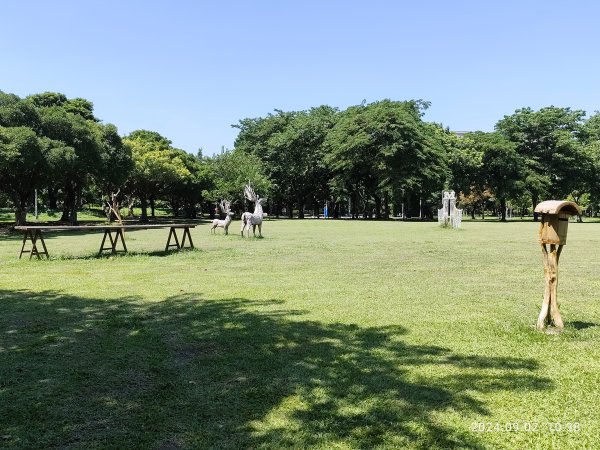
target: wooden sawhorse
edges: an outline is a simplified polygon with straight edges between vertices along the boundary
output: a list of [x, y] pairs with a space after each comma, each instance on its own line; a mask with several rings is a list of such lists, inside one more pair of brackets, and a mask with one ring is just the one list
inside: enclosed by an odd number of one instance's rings
[[[104, 234], [98, 255], [100, 256], [106, 251], [110, 251], [111, 254], [123, 253], [127, 253], [127, 249], [124, 238], [123, 228], [118, 228], [113, 227], [109, 228], [104, 228]], [[120, 239], [122, 246], [122, 250], [117, 250], [117, 245]], [[105, 243], [108, 236], [110, 243], [110, 247], [105, 247]], [[114, 237], [112, 236], [114, 231]]]
[[[185, 247], [186, 235], [189, 241], [189, 248], [193, 249], [194, 246], [190, 232], [189, 227], [183, 226], [171, 226], [170, 229], [168, 238], [167, 243], [165, 248], [165, 252], [169, 250], [172, 246], [179, 250]], [[183, 228], [183, 233], [182, 237], [181, 244], [180, 243], [175, 230], [177, 228]], [[171, 244], [171, 239], [174, 238], [174, 244]]]
[[[38, 259], [42, 259], [40, 255], [45, 255], [49, 260], [49, 255], [40, 229], [30, 230], [32, 229], [27, 229], [24, 233], [21, 252], [20, 253], [19, 260], [24, 253], [30, 253], [29, 260], [35, 255]], [[31, 250], [25, 250], [25, 245], [28, 240], [31, 241]], [[37, 243], [38, 239], [41, 243], [44, 251], [39, 251], [37, 247]]]

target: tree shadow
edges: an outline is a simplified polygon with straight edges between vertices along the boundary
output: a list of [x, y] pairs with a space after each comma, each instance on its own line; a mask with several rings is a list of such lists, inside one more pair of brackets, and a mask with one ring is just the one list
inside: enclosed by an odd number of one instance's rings
[[531, 359], [464, 356], [441, 347], [413, 345], [406, 342], [406, 329], [400, 326], [363, 328], [355, 325], [302, 320], [302, 311], [282, 309], [283, 301], [256, 301], [245, 299], [209, 300], [185, 294], [153, 303], [133, 297], [111, 300], [76, 297], [61, 292], [0, 291], [0, 432], [6, 444], [29, 448], [54, 447], [171, 448], [344, 447], [481, 448], [476, 434], [461, 432], [440, 422], [438, 413], [457, 412], [466, 418], [491, 413], [480, 393], [551, 389], [551, 381], [534, 375], [539, 365]]

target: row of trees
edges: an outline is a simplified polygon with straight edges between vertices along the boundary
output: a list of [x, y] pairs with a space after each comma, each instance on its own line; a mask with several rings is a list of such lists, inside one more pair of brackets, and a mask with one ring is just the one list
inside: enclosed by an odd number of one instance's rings
[[343, 111], [325, 105], [305, 111], [277, 111], [264, 117], [244, 119], [234, 126], [239, 129], [234, 150], [206, 158], [200, 150], [196, 156], [174, 147], [168, 139], [153, 131], [137, 130], [122, 138], [114, 125], [102, 123], [94, 114], [92, 102], [55, 93], [35, 94], [25, 98], [0, 92], [0, 190], [14, 207], [17, 223], [23, 223], [32, 202], [32, 192], [37, 188], [50, 209], [62, 208], [62, 221], [76, 223], [78, 208], [85, 204], [98, 204], [110, 197], [118, 198], [133, 216], [133, 205], [141, 206], [141, 220], [146, 221], [159, 203], [170, 206], [175, 216], [195, 217], [200, 209], [213, 213], [214, 202], [222, 198], [233, 200], [234, 208], [244, 209], [243, 185], [250, 180], [258, 193], [269, 198], [269, 209], [272, 214], [304, 217], [306, 210], [317, 211], [327, 203], [334, 216], [342, 215], [383, 218], [403, 212], [405, 216], [432, 217], [439, 202], [439, 191], [448, 187], [460, 193], [459, 202], [473, 214], [496, 206], [504, 218], [507, 205], [524, 209], [545, 198], [571, 198], [587, 207], [600, 201], [600, 117], [597, 113], [586, 120], [585, 112], [568, 108], [521, 109], [497, 122], [495, 133], [473, 132], [460, 137], [438, 124], [425, 122], [422, 117], [429, 104], [423, 101], [382, 101], [354, 106]]
[[50, 209], [62, 208], [61, 222], [77, 223], [77, 211], [83, 204], [99, 204], [112, 196], [118, 196], [126, 202], [130, 212], [135, 202], [139, 202], [142, 209], [142, 220], [147, 220], [149, 207], [154, 211], [154, 202], [159, 199], [169, 204], [176, 214], [183, 212], [190, 216], [195, 216], [197, 206], [202, 200], [202, 192], [210, 185], [206, 166], [200, 159], [182, 150], [174, 148], [169, 140], [152, 131], [136, 131], [122, 139], [114, 125], [101, 123], [94, 115], [92, 103], [84, 99], [67, 99], [63, 94], [51, 93], [36, 94], [23, 99], [15, 95], [0, 92], [0, 191], [7, 195], [14, 208], [17, 224], [24, 223], [26, 215], [32, 204], [34, 188], [40, 190], [45, 202]]
[[405, 216], [433, 217], [442, 188], [450, 188], [460, 193], [459, 203], [473, 215], [490, 207], [497, 210], [504, 221], [508, 204], [523, 211], [536, 205], [541, 199], [570, 197], [585, 207], [598, 204], [600, 197], [600, 115], [596, 114], [587, 119], [584, 111], [551, 106], [535, 111], [529, 108], [520, 109], [498, 121], [495, 132], [474, 132], [459, 136], [440, 125], [423, 121], [422, 117], [429, 104], [422, 101], [398, 102], [386, 100], [352, 107], [342, 111], [324, 106], [307, 111], [293, 112], [278, 111], [265, 117], [240, 121], [236, 149], [255, 155], [263, 161], [273, 186], [272, 205], [277, 213], [283, 204], [290, 216], [295, 209], [301, 218], [306, 206], [332, 203], [334, 215], [344, 211], [357, 216], [384, 218], [402, 211]]

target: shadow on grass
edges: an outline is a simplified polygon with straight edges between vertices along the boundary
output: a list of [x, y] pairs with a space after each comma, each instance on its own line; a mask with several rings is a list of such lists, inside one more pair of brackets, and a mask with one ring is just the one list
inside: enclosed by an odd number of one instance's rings
[[574, 321], [572, 322], [567, 322], [566, 325], [568, 327], [572, 327], [577, 330], [581, 330], [597, 326], [599, 325], [596, 323], [581, 321]]
[[135, 257], [139, 256], [156, 257], [166, 257], [184, 253], [198, 252], [203, 250], [197, 247], [193, 248], [189, 248], [187, 247], [182, 249], [157, 250], [145, 251], [129, 251], [125, 253], [121, 252], [114, 254], [106, 251], [101, 254], [97, 252], [78, 255], [62, 255], [55, 257], [51, 257], [51, 259], [66, 260], [91, 260], [98, 259], [121, 258]]
[[301, 319], [302, 312], [282, 309], [282, 301], [253, 301], [245, 299], [210, 300], [184, 295], [146, 304], [133, 297], [114, 300], [75, 297], [56, 292], [5, 291], [0, 292], [0, 431], [5, 445], [32, 448], [60, 447], [163, 448], [218, 448], [349, 447], [481, 448], [476, 435], [451, 428], [436, 419], [443, 412], [456, 413], [465, 417], [486, 415], [491, 411], [478, 397], [489, 392], [549, 389], [552, 383], [535, 375], [537, 363], [531, 360], [458, 355], [442, 347], [411, 345], [404, 341], [407, 330], [401, 327], [364, 328], [346, 324], [326, 324]]

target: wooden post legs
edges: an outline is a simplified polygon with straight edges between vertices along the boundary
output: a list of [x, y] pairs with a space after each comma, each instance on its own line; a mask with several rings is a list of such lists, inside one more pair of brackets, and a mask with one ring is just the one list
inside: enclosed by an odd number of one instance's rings
[[564, 327], [562, 319], [560, 315], [559, 306], [557, 299], [558, 264], [563, 245], [550, 244], [550, 251], [549, 253], [546, 244], [541, 243], [543, 257], [545, 280], [545, 288], [544, 297], [540, 314], [537, 323], [537, 329], [542, 330], [548, 326], [553, 326], [556, 330], [561, 331]]
[[[41, 258], [40, 255], [45, 255], [48, 259], [49, 256], [42, 234], [41, 230], [36, 229], [34, 234], [31, 229], [25, 231], [22, 243], [22, 247], [19, 258], [20, 260], [24, 253], [30, 253], [29, 260], [35, 255], [39, 259]], [[25, 250], [25, 245], [28, 240], [31, 241], [31, 250]], [[42, 245], [43, 251], [39, 251], [37, 247], [37, 243], [38, 239]]]
[[[169, 250], [170, 247], [175, 247], [176, 249], [180, 249], [185, 247], [186, 237], [188, 238], [189, 242], [189, 248], [194, 248], [194, 246], [190, 232], [188, 227], [184, 228], [182, 239], [180, 245], [175, 229], [175, 227], [171, 227], [169, 233], [168, 240], [165, 248], [165, 252]], [[171, 239], [174, 238], [175, 243], [171, 245]]]
[[[112, 229], [106, 228], [104, 230], [104, 234], [98, 255], [102, 255], [104, 251], [110, 251], [111, 254], [122, 253], [126, 253], [127, 249], [124, 238], [123, 228]], [[104, 247], [105, 243], [108, 236], [110, 243], [110, 247]], [[122, 246], [122, 250], [117, 250], [117, 245], [120, 239]], [[114, 239], [113, 236], [113, 230], [114, 232]]]

